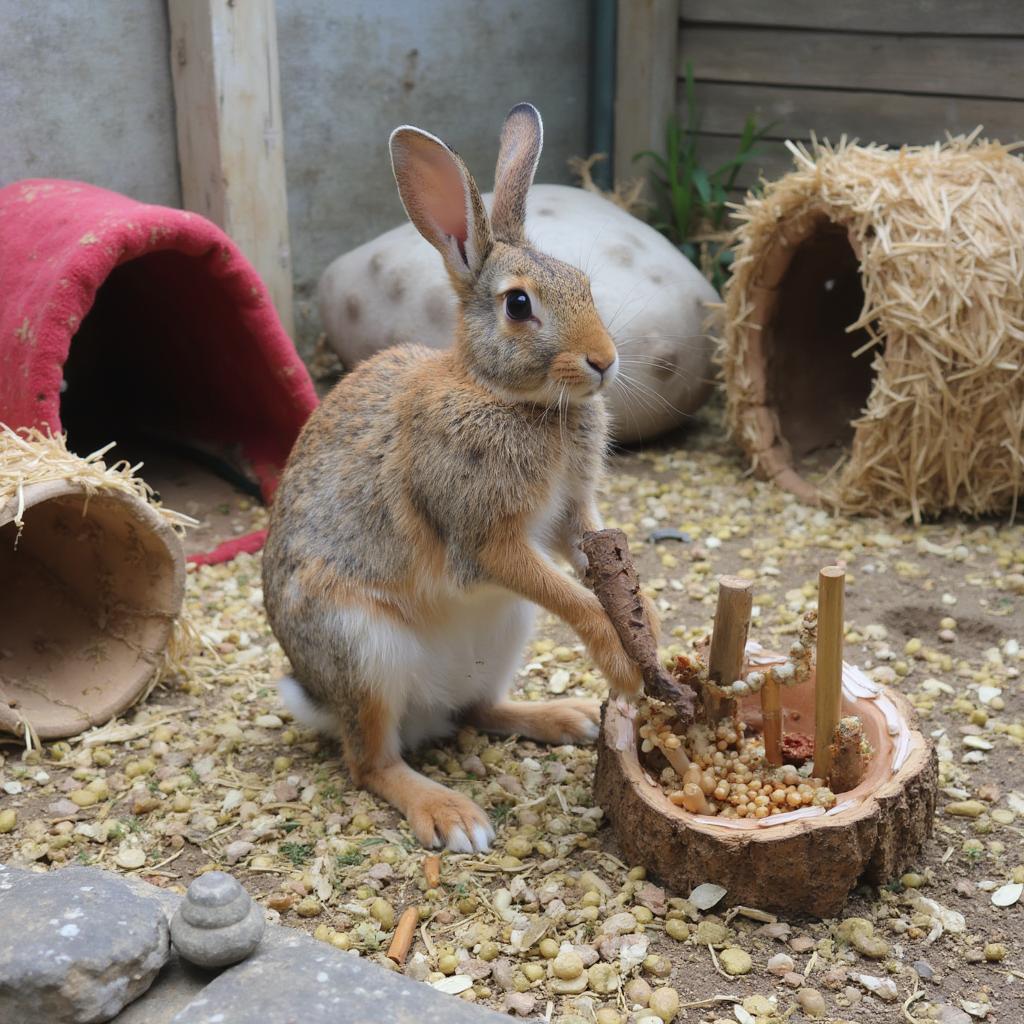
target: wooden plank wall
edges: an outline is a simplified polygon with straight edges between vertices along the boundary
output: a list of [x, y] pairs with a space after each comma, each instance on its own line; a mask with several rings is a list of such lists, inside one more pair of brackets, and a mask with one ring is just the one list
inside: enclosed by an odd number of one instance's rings
[[737, 138], [748, 113], [756, 116], [759, 126], [775, 122], [768, 139], [759, 145], [760, 158], [742, 173], [739, 183], [746, 188], [756, 181], [758, 169], [771, 179], [791, 169], [793, 160], [781, 142], [786, 138], [807, 140], [811, 133], [835, 141], [844, 133], [850, 138], [893, 145], [928, 143], [984, 125], [984, 135], [1008, 143], [1024, 137], [1024, 1], [1019, 0], [681, 0], [677, 110], [684, 115], [682, 79], [688, 61], [693, 65], [701, 124], [701, 161], [710, 168], [735, 156]]

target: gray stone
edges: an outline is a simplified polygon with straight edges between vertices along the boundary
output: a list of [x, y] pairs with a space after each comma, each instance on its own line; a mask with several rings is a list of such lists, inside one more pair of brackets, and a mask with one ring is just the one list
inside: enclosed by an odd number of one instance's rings
[[265, 929], [264, 908], [254, 903], [238, 881], [224, 872], [215, 871], [203, 874], [192, 882], [171, 921], [170, 932], [175, 948], [182, 957], [199, 966], [210, 968], [236, 963], [251, 954], [259, 944]]
[[[540, 184], [528, 193], [526, 235], [541, 252], [582, 268], [589, 275], [594, 302], [621, 353], [621, 377], [606, 396], [617, 441], [648, 440], [677, 425], [698, 409], [712, 390], [714, 341], [707, 332], [708, 303], [718, 302], [718, 294], [689, 259], [656, 230], [598, 194], [569, 186]], [[408, 341], [442, 349], [452, 344], [457, 316], [456, 301], [439, 254], [407, 223], [337, 258], [325, 271], [318, 286], [318, 302], [328, 341], [348, 369], [390, 345]], [[492, 196], [482, 197], [489, 207]]]
[[0, 1019], [25, 1024], [91, 1024], [110, 1020], [126, 1005], [146, 991], [169, 956], [168, 922], [159, 901], [141, 896], [114, 875], [91, 868], [69, 867], [45, 873], [20, 872], [0, 866]]
[[411, 981], [352, 955], [298, 935], [272, 948], [260, 951], [242, 963], [221, 973], [173, 1019], [173, 1024], [290, 1024], [300, 1020], [304, 1024], [418, 1024], [508, 1024], [508, 1018], [441, 993], [426, 984]]

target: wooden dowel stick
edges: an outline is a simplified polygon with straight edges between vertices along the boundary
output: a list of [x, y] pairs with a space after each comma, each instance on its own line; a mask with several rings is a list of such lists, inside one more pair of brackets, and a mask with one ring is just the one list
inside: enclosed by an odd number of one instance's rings
[[423, 869], [427, 887], [431, 889], [436, 889], [440, 884], [440, 879], [441, 859], [439, 855], [433, 854], [429, 854], [424, 858], [423, 865]]
[[827, 780], [831, 770], [830, 748], [840, 716], [844, 622], [844, 595], [845, 573], [840, 567], [830, 566], [822, 569], [819, 576], [819, 585], [815, 687], [815, 735], [814, 772], [816, 777]]
[[782, 720], [780, 687], [778, 683], [766, 677], [761, 693], [761, 701], [766, 763], [772, 767], [780, 767], [782, 763]]
[[[709, 678], [720, 685], [728, 686], [742, 677], [752, 604], [752, 582], [739, 577], [723, 576], [719, 580], [718, 598], [708, 663]], [[723, 718], [734, 716], [736, 711], [736, 701], [718, 696], [709, 689], [705, 696], [706, 723], [713, 726]]]
[[387, 957], [399, 966], [404, 963], [412, 944], [419, 921], [419, 910], [415, 907], [409, 907], [402, 913], [387, 951]]

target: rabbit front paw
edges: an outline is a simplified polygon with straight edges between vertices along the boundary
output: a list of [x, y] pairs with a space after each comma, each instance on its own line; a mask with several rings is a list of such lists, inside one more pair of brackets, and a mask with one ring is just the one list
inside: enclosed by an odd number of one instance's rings
[[613, 696], [624, 696], [631, 699], [639, 696], [643, 688], [643, 677], [640, 669], [625, 653], [616, 635], [606, 643], [601, 645], [601, 649], [591, 652], [598, 667], [607, 680]]
[[412, 831], [424, 846], [432, 848], [443, 847], [458, 853], [487, 852], [495, 834], [486, 814], [473, 800], [445, 787], [424, 787], [423, 792], [412, 795], [406, 804], [407, 817]]

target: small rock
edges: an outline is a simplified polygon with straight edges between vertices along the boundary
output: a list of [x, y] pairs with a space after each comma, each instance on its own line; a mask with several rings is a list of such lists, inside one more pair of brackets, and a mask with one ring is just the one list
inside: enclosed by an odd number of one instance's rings
[[984, 948], [984, 957], [986, 961], [993, 962], [1000, 962], [1007, 956], [1007, 950], [1005, 945], [1001, 943], [987, 943]]
[[529, 1016], [533, 1011], [536, 1005], [536, 997], [528, 992], [509, 992], [505, 998], [505, 1010], [522, 1017]]
[[797, 993], [797, 1000], [806, 1016], [813, 1018], [819, 1018], [825, 1016], [827, 1009], [824, 998], [820, 992], [813, 988], [801, 988]]
[[791, 957], [784, 953], [780, 953], [773, 956], [768, 960], [767, 967], [769, 972], [780, 977], [794, 970], [795, 964]]
[[511, 961], [505, 958], [493, 961], [492, 966], [492, 977], [496, 985], [504, 991], [509, 991], [515, 988], [514, 978], [515, 970]]
[[601, 930], [605, 935], [612, 937], [628, 933], [635, 932], [637, 925], [637, 921], [634, 915], [628, 912], [622, 912], [610, 916], [603, 924]]
[[796, 936], [789, 940], [789, 945], [792, 950], [800, 954], [808, 952], [816, 947], [816, 940], [809, 936]]
[[750, 955], [744, 950], [738, 947], [728, 947], [719, 954], [719, 959], [724, 970], [731, 975], [736, 976], [748, 974], [752, 968], [752, 961]]
[[63, 1024], [73, 1022], [111, 1020], [126, 1005], [146, 991], [169, 956], [167, 921], [159, 901], [138, 895], [114, 873], [76, 866], [40, 874], [22, 872], [0, 866], [0, 997], [3, 1020], [25, 1024]]
[[848, 972], [846, 968], [840, 967], [835, 967], [825, 972], [821, 977], [821, 983], [831, 990], [837, 991], [845, 986], [848, 976]]
[[973, 1024], [972, 1019], [964, 1010], [950, 1004], [940, 1004], [933, 1009], [933, 1019], [939, 1024]]
[[[4, 834], [12, 832], [16, 826], [17, 820], [17, 812], [12, 808], [8, 808], [0, 811], [0, 834]], [[73, 806], [72, 813], [78, 809]]]
[[251, 842], [241, 840], [237, 840], [227, 845], [224, 849], [224, 861], [229, 865], [234, 865], [241, 859], [247, 856], [256, 846]]
[[935, 969], [926, 961], [921, 960], [914, 962], [913, 967], [915, 971], [922, 980], [932, 980], [935, 975]]
[[637, 892], [635, 898], [637, 902], [646, 907], [656, 916], [663, 917], [667, 911], [667, 897], [664, 889], [647, 881]]
[[789, 988], [797, 989], [803, 986], [806, 979], [802, 974], [794, 971], [790, 971], [783, 975], [783, 981]]
[[588, 968], [598, 961], [599, 955], [596, 949], [592, 946], [584, 944], [574, 944], [571, 948], [581, 959], [585, 968]]
[[185, 959], [201, 967], [219, 967], [239, 962], [250, 954], [260, 942], [265, 928], [265, 920], [263, 908], [254, 903], [238, 881], [224, 872], [212, 871], [199, 876], [190, 885], [171, 922], [171, 938], [178, 952]]
[[895, 981], [891, 978], [881, 978], [864, 974], [852, 975], [854, 980], [858, 981], [864, 988], [881, 999], [888, 1002], [896, 1000], [898, 996], [898, 991]]

